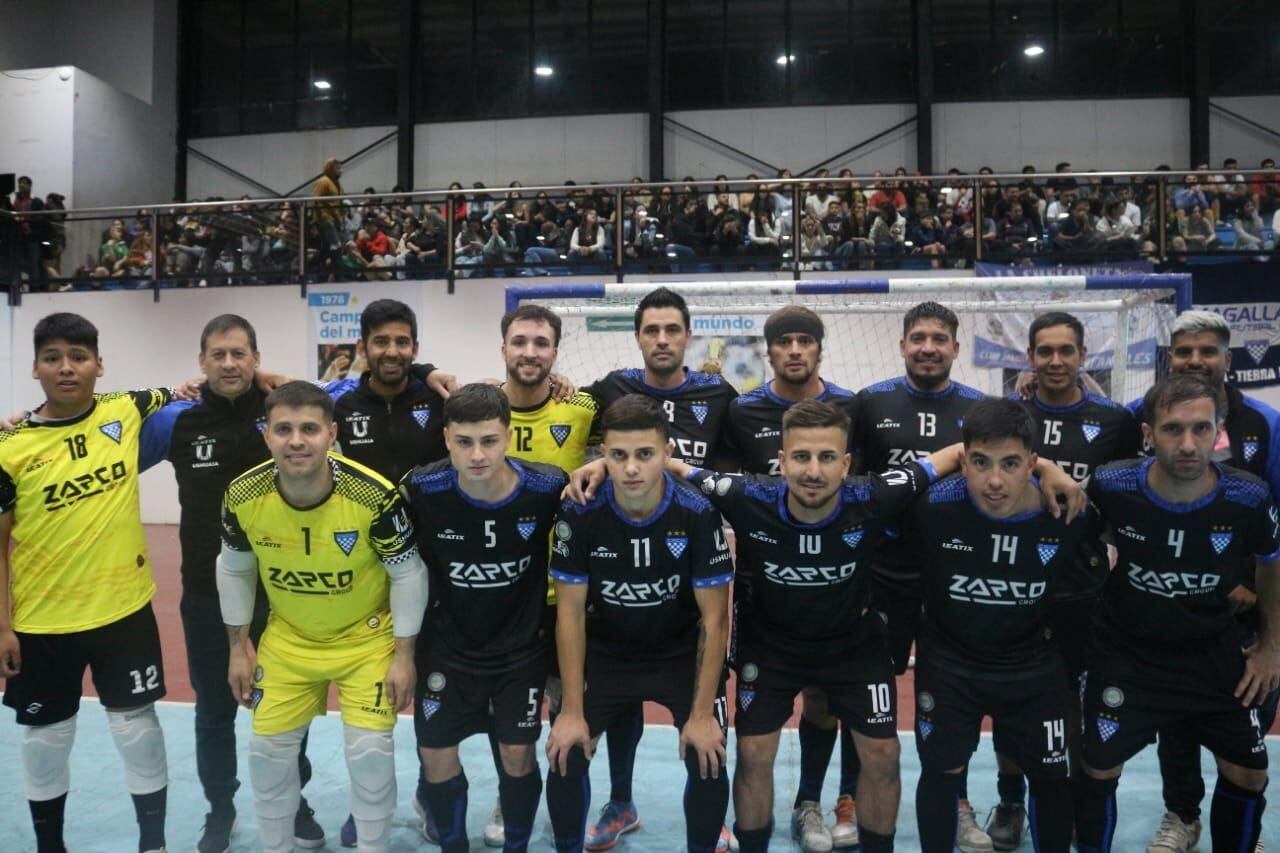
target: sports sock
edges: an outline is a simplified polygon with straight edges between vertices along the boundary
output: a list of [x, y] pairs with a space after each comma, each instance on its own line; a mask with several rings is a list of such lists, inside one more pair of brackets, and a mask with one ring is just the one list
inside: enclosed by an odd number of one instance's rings
[[1026, 791], [1025, 779], [1021, 773], [1007, 773], [999, 772], [997, 780], [997, 786], [1000, 802], [1004, 804], [1020, 804], [1024, 802]]
[[894, 834], [880, 834], [859, 825], [860, 853], [891, 853], [894, 849]]
[[553, 830], [555, 850], [559, 853], [581, 853], [584, 843], [587, 815], [590, 802], [591, 788], [587, 759], [581, 747], [574, 746], [570, 751], [565, 775], [561, 775], [555, 766], [549, 767], [546, 782], [546, 799]]
[[1241, 788], [1219, 774], [1213, 795], [1210, 816], [1213, 850], [1243, 850], [1252, 851], [1256, 845], [1261, 832], [1261, 821], [1266, 802], [1263, 791], [1255, 792]]
[[1031, 780], [1028, 804], [1028, 817], [1034, 850], [1038, 853], [1069, 853], [1071, 845], [1074, 817], [1070, 782], [1066, 778], [1060, 779]]
[[727, 812], [730, 790], [727, 767], [721, 767], [718, 777], [701, 778], [698, 757], [695, 749], [688, 748], [684, 760], [687, 773], [683, 802], [686, 825], [686, 840], [689, 851], [702, 850], [714, 853]]
[[439, 832], [441, 848], [444, 853], [466, 853], [469, 849], [466, 827], [466, 815], [469, 785], [464, 772], [446, 781], [439, 783], [426, 782], [424, 793]]
[[615, 802], [632, 803], [632, 785], [636, 753], [643, 730], [643, 705], [638, 703], [630, 713], [621, 713], [606, 731], [606, 742], [611, 784], [610, 799]]
[[1117, 817], [1116, 794], [1119, 778], [1103, 780], [1095, 778], [1083, 772], [1073, 789], [1076, 795], [1076, 837], [1079, 853], [1110, 853]]
[[63, 842], [63, 830], [65, 809], [67, 794], [63, 794], [52, 799], [40, 801], [28, 800], [33, 823], [37, 846], [37, 853], [65, 853], [66, 849]]
[[503, 773], [499, 776], [499, 798], [503, 814], [505, 837], [504, 850], [522, 852], [527, 850], [534, 820], [543, 789], [543, 784], [540, 769], [535, 762], [531, 773], [516, 778]]
[[968, 776], [968, 772], [969, 768], [967, 762], [958, 775], [960, 781], [958, 791], [958, 796], [961, 801], [968, 802], [968, 792], [967, 788]]
[[820, 802], [826, 771], [831, 759], [837, 735], [837, 728], [823, 729], [802, 716], [798, 728], [800, 752], [800, 777], [793, 808], [798, 807], [801, 802], [808, 801]]
[[769, 840], [773, 832], [774, 825], [771, 820], [765, 827], [747, 830], [735, 823], [733, 832], [739, 843], [739, 853], [767, 853], [769, 845]]
[[[959, 792], [962, 782], [959, 774], [947, 773], [928, 768], [922, 768], [916, 791], [916, 812], [922, 853], [951, 853], [954, 848], [957, 830]], [[866, 841], [864, 837], [862, 843], [865, 849]]]
[[163, 788], [158, 791], [147, 794], [132, 794], [132, 798], [140, 830], [139, 851], [159, 850], [165, 846], [165, 827], [167, 788]]
[[840, 740], [841, 772], [839, 790], [839, 795], [855, 796], [861, 766], [860, 761], [852, 735], [852, 730], [842, 722]]

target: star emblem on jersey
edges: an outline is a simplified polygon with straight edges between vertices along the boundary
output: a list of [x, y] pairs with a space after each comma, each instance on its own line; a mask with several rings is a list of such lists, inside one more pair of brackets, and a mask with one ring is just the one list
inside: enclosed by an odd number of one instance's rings
[[1121, 688], [1110, 686], [1103, 690], [1101, 698], [1104, 704], [1109, 708], [1115, 709], [1123, 705], [1125, 697]]
[[708, 413], [708, 406], [704, 403], [693, 403], [690, 408], [699, 425], [703, 425]]
[[421, 703], [421, 707], [424, 719], [427, 720], [431, 719], [434, 715], [440, 709], [441, 705], [440, 701], [428, 697], [424, 697]]
[[101, 432], [116, 443], [119, 444], [122, 437], [122, 425], [120, 421], [116, 420], [102, 425], [99, 428]]
[[1250, 356], [1257, 364], [1261, 364], [1262, 360], [1270, 347], [1270, 341], [1265, 339], [1256, 339], [1254, 340], [1246, 340], [1244, 343], [1244, 348]]
[[336, 543], [346, 556], [350, 556], [358, 540], [358, 531], [338, 531], [333, 534]]
[[1242, 442], [1242, 453], [1243, 457], [1246, 462], [1251, 461], [1257, 453], [1259, 449], [1259, 442], [1255, 441], [1246, 440]]
[[571, 432], [571, 426], [563, 424], [554, 424], [549, 426], [549, 430], [558, 447], [563, 447]]
[[1087, 442], [1092, 443], [1102, 431], [1100, 425], [1092, 423], [1082, 423], [1081, 428]]
[[862, 529], [843, 532], [842, 538], [846, 545], [851, 548], [857, 548], [863, 538], [864, 532]]
[[666, 538], [666, 544], [669, 551], [673, 558], [679, 559], [686, 549], [688, 544], [688, 540], [687, 536], [681, 535], [668, 535]]
[[1058, 551], [1059, 547], [1058, 543], [1040, 542], [1037, 546], [1037, 553], [1043, 565], [1047, 565], [1054, 557]]
[[537, 526], [536, 521], [528, 520], [521, 520], [517, 522], [517, 530], [522, 539], [528, 541], [535, 531]]
[[1227, 531], [1215, 531], [1210, 533], [1210, 541], [1216, 555], [1222, 555], [1231, 543], [1233, 533], [1228, 529]]
[[1095, 722], [1099, 735], [1103, 742], [1107, 742], [1118, 732], [1120, 725], [1118, 721], [1113, 720], [1101, 717], [1096, 717]]
[[425, 428], [430, 417], [431, 411], [429, 407], [428, 408], [416, 409], [412, 411], [412, 415], [420, 428]]
[[257, 421], [255, 425], [257, 429], [260, 433], [264, 432], [266, 424], [265, 419]]
[[933, 731], [934, 730], [934, 726], [932, 722], [924, 720], [919, 720], [917, 724], [922, 740], [927, 740]]
[[438, 693], [443, 690], [446, 684], [446, 679], [442, 672], [432, 672], [428, 677], [427, 682], [427, 686], [430, 691]]

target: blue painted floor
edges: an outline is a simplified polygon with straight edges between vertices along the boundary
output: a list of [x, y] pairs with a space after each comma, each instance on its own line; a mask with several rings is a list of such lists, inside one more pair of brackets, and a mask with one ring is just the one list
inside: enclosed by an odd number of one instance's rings
[[[108, 733], [104, 713], [94, 700], [84, 701], [73, 755], [72, 784], [67, 817], [67, 843], [72, 853], [130, 853], [136, 849], [136, 830], [131, 802], [124, 788], [120, 763]], [[640, 746], [634, 791], [644, 825], [615, 849], [632, 853], [672, 853], [683, 848], [683, 818], [680, 805], [685, 770], [676, 757], [676, 734], [670, 726], [650, 726]], [[170, 770], [168, 848], [170, 852], [194, 850], [206, 807], [196, 776], [191, 707], [165, 704], [159, 710], [166, 737]], [[330, 715], [313, 722], [309, 752], [316, 772], [305, 792], [329, 836], [328, 850], [339, 850], [336, 834], [349, 809], [340, 720]], [[1115, 851], [1142, 853], [1162, 813], [1154, 748], [1131, 761], [1121, 782]], [[0, 722], [0, 853], [24, 853], [35, 850], [22, 781], [19, 730], [7, 713]], [[396, 730], [400, 794], [392, 845], [394, 851], [431, 850], [418, 833], [410, 798], [417, 777], [412, 725], [406, 717]], [[497, 795], [488, 743], [478, 736], [463, 744], [462, 755], [470, 783], [469, 826], [473, 851], [485, 850], [479, 836]], [[788, 837], [790, 805], [798, 777], [799, 757], [795, 731], [784, 732], [776, 769], [775, 851], [797, 850]], [[897, 851], [918, 850], [912, 802], [918, 771], [912, 736], [903, 737], [903, 803], [898, 822]], [[237, 800], [241, 818], [232, 842], [235, 850], [257, 850], [256, 828], [244, 759], [249, 729], [249, 715], [243, 711], [239, 719], [243, 786]], [[985, 739], [971, 765], [970, 794], [981, 821], [995, 801], [994, 757]], [[593, 764], [593, 812], [608, 795], [607, 762], [601, 753]], [[1280, 805], [1269, 808], [1263, 838], [1271, 849], [1280, 849]], [[531, 849], [551, 850], [545, 805], [539, 815]], [[834, 761], [824, 796], [824, 806], [834, 807], [838, 769]], [[1280, 737], [1268, 739], [1272, 768], [1280, 767]], [[1204, 761], [1208, 789], [1212, 792], [1212, 759], [1206, 754]], [[1199, 849], [1211, 848], [1206, 836]], [[1273, 784], [1273, 800], [1280, 798]]]

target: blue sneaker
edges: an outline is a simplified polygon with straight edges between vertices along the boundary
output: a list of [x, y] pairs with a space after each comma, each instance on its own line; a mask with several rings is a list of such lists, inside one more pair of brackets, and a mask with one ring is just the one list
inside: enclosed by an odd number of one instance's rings
[[598, 820], [587, 832], [584, 848], [590, 851], [601, 851], [613, 848], [623, 834], [640, 828], [638, 813], [633, 802], [623, 803], [609, 800], [602, 808]]
[[424, 787], [426, 782], [420, 778], [413, 800], [414, 809], [423, 821], [421, 831], [424, 838], [429, 844], [440, 845], [440, 835], [426, 800]]

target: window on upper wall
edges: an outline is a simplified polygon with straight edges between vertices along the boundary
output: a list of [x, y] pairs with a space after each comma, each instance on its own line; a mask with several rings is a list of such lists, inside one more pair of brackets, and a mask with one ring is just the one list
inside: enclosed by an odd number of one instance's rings
[[240, 133], [240, 114], [241, 84], [240, 48], [242, 27], [240, 0], [208, 0], [195, 6], [192, 11], [193, 31], [184, 36], [191, 54], [189, 78], [186, 82], [187, 97], [190, 105], [191, 136], [201, 136]]
[[1165, 0], [1124, 0], [1120, 4], [1117, 64], [1118, 72], [1117, 92], [1129, 96], [1180, 95], [1188, 91], [1188, 72], [1190, 61], [1185, 23], [1179, 9]]
[[723, 106], [735, 107], [775, 106], [785, 104], [787, 95], [786, 87], [790, 61], [794, 53], [787, 52], [785, 5], [774, 0], [733, 0], [728, 6], [725, 21], [727, 98]]
[[294, 0], [255, 0], [252, 13], [245, 16], [242, 63], [246, 84], [241, 105], [242, 130], [249, 133], [293, 130], [295, 125], [294, 60]]
[[531, 43], [531, 5], [529, 0], [486, 0], [476, 9], [474, 65], [475, 93], [470, 118], [502, 118], [528, 115], [530, 110], [531, 79], [533, 75]]
[[915, 91], [914, 64], [912, 42], [912, 4], [887, 0], [852, 0], [851, 42], [848, 54], [852, 70], [852, 87], [844, 102], [900, 102], [913, 100]]
[[583, 113], [591, 112], [591, 85], [589, 13], [588, 0], [534, 0], [532, 19], [533, 49], [532, 114]]
[[347, 97], [347, 121], [352, 124], [395, 124], [398, 117], [398, 70], [400, 62], [400, 11], [397, 4], [356, 2], [351, 5], [350, 68], [350, 90]]
[[417, 58], [418, 86], [417, 117], [422, 121], [466, 118], [474, 114], [474, 77], [472, 73], [475, 21], [473, 16], [474, 4], [471, 0], [431, 0], [420, 4], [418, 28], [419, 36], [419, 54]]
[[1280, 6], [1273, 0], [1242, 0], [1215, 6], [1208, 23], [1210, 78], [1210, 92], [1215, 95], [1257, 95], [1280, 91]]
[[1043, 98], [1055, 94], [1055, 87], [1060, 83], [1056, 66], [1060, 56], [1050, 0], [996, 0], [992, 13], [994, 36], [991, 48], [991, 94], [998, 98]]
[[970, 0], [933, 0], [932, 14], [933, 20], [933, 59], [936, 97], [943, 100], [982, 100], [990, 97], [992, 90], [992, 9], [989, 3], [975, 3]]
[[592, 0], [590, 26], [591, 105], [596, 112], [646, 112], [649, 72], [648, 49], [649, 24], [646, 4], [641, 2], [618, 2], [614, 0]]
[[824, 0], [791, 0], [789, 7], [790, 46], [788, 59], [791, 103], [799, 105], [841, 103], [849, 100], [854, 76], [860, 70], [849, 49], [851, 42], [849, 9], [847, 3]]
[[725, 32], [723, 0], [667, 0], [665, 29], [665, 69], [666, 91], [664, 99], [666, 110], [680, 110], [721, 107], [725, 102], [725, 67], [724, 48]]
[[298, 53], [295, 68], [295, 85], [298, 96], [296, 128], [305, 129], [343, 126], [346, 121], [346, 107], [349, 99], [354, 97], [348, 62], [350, 43], [350, 0], [297, 0], [297, 37]]

